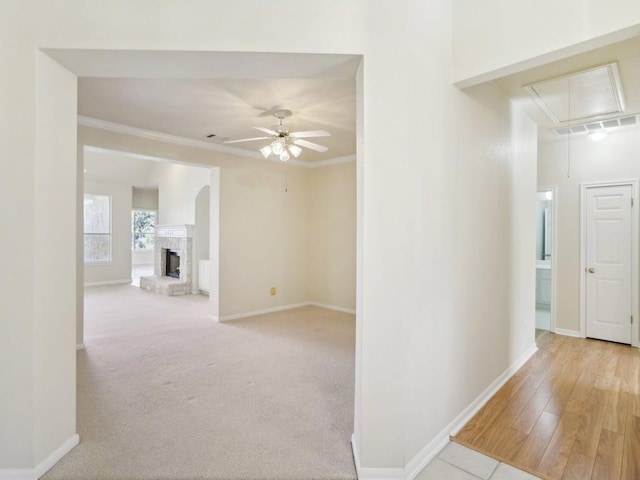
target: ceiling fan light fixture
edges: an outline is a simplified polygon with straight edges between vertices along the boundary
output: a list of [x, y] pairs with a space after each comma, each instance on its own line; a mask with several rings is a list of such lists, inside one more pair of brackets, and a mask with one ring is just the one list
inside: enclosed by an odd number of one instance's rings
[[266, 158], [267, 158], [271, 155], [272, 151], [271, 146], [269, 145], [260, 149], [260, 153]]
[[328, 148], [322, 145], [306, 140], [308, 138], [332, 136], [330, 133], [324, 130], [314, 130], [291, 132], [287, 126], [283, 125], [283, 119], [291, 116], [291, 111], [287, 110], [277, 110], [272, 114], [278, 119], [279, 124], [270, 128], [254, 126], [253, 128], [268, 136], [255, 137], [230, 140], [225, 137], [224, 144], [234, 144], [244, 142], [268, 140], [270, 144], [259, 149], [264, 158], [269, 158], [272, 154], [278, 157], [282, 161], [288, 161], [292, 156], [298, 158], [305, 149], [309, 149], [321, 153], [327, 152]]
[[296, 145], [289, 145], [288, 148], [289, 152], [296, 158], [302, 153], [302, 149]]

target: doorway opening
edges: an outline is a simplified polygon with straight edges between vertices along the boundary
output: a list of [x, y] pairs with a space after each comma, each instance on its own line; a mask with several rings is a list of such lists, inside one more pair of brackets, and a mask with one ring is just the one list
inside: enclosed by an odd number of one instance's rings
[[[293, 195], [304, 191], [301, 189], [297, 190], [294, 188], [297, 184], [292, 178], [294, 174], [284, 175], [266, 175], [260, 172], [249, 175], [246, 170], [239, 167], [238, 162], [233, 159], [226, 158], [226, 155], [221, 155], [220, 162], [227, 168], [225, 181], [229, 184], [238, 185], [238, 188], [251, 188], [255, 194], [253, 197], [238, 194], [227, 199], [228, 205], [232, 205], [231, 201], [236, 201], [240, 206], [244, 206], [243, 202], [249, 198], [253, 200], [255, 198], [259, 199], [263, 196], [276, 192], [272, 196], [279, 200], [283, 198], [288, 194], [289, 201], [276, 204], [276, 208], [266, 209], [270, 204], [263, 203], [259, 205], [262, 209], [255, 209], [256, 216], [263, 223], [255, 223], [259, 226], [264, 226], [263, 230], [268, 230], [267, 227], [272, 227], [273, 231], [282, 232], [281, 238], [276, 238], [269, 244], [264, 240], [264, 236], [256, 235], [252, 237], [246, 234], [243, 230], [243, 225], [237, 221], [243, 216], [240, 215], [226, 217], [236, 220], [231, 226], [238, 226], [237, 230], [240, 234], [240, 241], [247, 242], [250, 240], [257, 240], [254, 242], [268, 251], [269, 255], [255, 255], [250, 258], [265, 259], [270, 260], [278, 254], [286, 251], [282, 246], [284, 240], [296, 240], [296, 238], [283, 228], [281, 224], [277, 223], [268, 224], [266, 221], [272, 218], [268, 215], [259, 215], [265, 211], [269, 214], [273, 212], [286, 211], [285, 208], [297, 212], [296, 208], [303, 203], [297, 201]], [[152, 159], [155, 161], [157, 157], [152, 157], [149, 155], [155, 155], [164, 154], [167, 149], [164, 147], [153, 146], [147, 145], [146, 137], [139, 137], [146, 141], [138, 140], [132, 141], [128, 138], [126, 142], [115, 141], [115, 139], [108, 142], [103, 139], [103, 135], [97, 133], [92, 130], [83, 131], [80, 140], [86, 142], [92, 142], [86, 145], [100, 145], [95, 147], [104, 149], [111, 148], [125, 151], [131, 158], [148, 159]], [[209, 318], [213, 320], [219, 320], [218, 283], [218, 277], [217, 273], [220, 267], [218, 259], [216, 256], [218, 251], [226, 246], [219, 243], [219, 239], [214, 237], [212, 228], [212, 234], [210, 239], [203, 241], [209, 244], [210, 248], [210, 253], [216, 258], [211, 258], [210, 282], [211, 286], [208, 305], [210, 309], [209, 314]], [[347, 389], [344, 390], [347, 396], [344, 403], [347, 413], [340, 417], [330, 422], [344, 426], [346, 433], [350, 435], [352, 431], [356, 440], [359, 436], [359, 427], [357, 423], [357, 419], [359, 412], [358, 390], [359, 374], [359, 355], [362, 349], [357, 342], [352, 342], [356, 344], [355, 348], [356, 354], [356, 362], [350, 362], [351, 364], [355, 363], [355, 393], [354, 397], [355, 413], [351, 417], [348, 400], [348, 396], [351, 392]], [[362, 222], [361, 218], [362, 206], [362, 201], [361, 182], [363, 166], [361, 160], [357, 164], [357, 204], [358, 210], [355, 219], [357, 223], [356, 226], [358, 251], [361, 251], [362, 236], [361, 234]], [[346, 458], [348, 461], [344, 463], [345, 467], [343, 470], [350, 473], [353, 467], [352, 462], [353, 462], [351, 450], [347, 440], [343, 442], [331, 442], [336, 445], [336, 450], [341, 456], [335, 458]], [[210, 197], [212, 202], [215, 196], [219, 195], [220, 187], [220, 168], [218, 165], [211, 173], [211, 193]], [[165, 172], [166, 174], [161, 177], [160, 182], [160, 190], [166, 192], [177, 192], [176, 189], [163, 188], [161, 180], [164, 179], [168, 182], [174, 182], [182, 178], [181, 174], [172, 172]], [[171, 215], [166, 215], [166, 209], [164, 207], [166, 196], [159, 211], [158, 223], [167, 224], [174, 223], [175, 216]], [[217, 211], [217, 201], [216, 208], [210, 205], [209, 219], [212, 226], [218, 222], [220, 218]], [[184, 146], [191, 146], [195, 145], [202, 150], [207, 150], [209, 145], [203, 145], [203, 140], [189, 139]], [[173, 383], [169, 380], [162, 382], [158, 388], [168, 390], [171, 388], [177, 388], [178, 382]], [[255, 378], [260, 376], [255, 374], [255, 369], [250, 372], [253, 378], [247, 378], [246, 388], [249, 388], [256, 384]], [[188, 210], [186, 203], [180, 201], [180, 204], [176, 206], [176, 210], [187, 210], [191, 213], [193, 202], [189, 201]], [[357, 283], [361, 283], [361, 279], [362, 263], [359, 256], [356, 266], [357, 275]], [[214, 370], [218, 362], [209, 360], [205, 363], [207, 372]], [[192, 405], [198, 404], [196, 395], [187, 396], [185, 401]], [[287, 298], [284, 296], [289, 294], [287, 290], [278, 288], [279, 295], [274, 299]], [[244, 412], [251, 410], [237, 405], [237, 403], [229, 402], [229, 408], [236, 407]], [[356, 305], [359, 305], [361, 301], [361, 288], [358, 288], [356, 294]], [[247, 275], [246, 282], [252, 281], [255, 279], [262, 281], [262, 277], [255, 275], [251, 276]], [[130, 249], [131, 240], [130, 242], [131, 229], [127, 227], [127, 249]], [[138, 130], [133, 128], [127, 128], [123, 127], [122, 130], [129, 132], [133, 131], [140, 135], [144, 135]], [[362, 326], [361, 321], [356, 321], [356, 332], [361, 332]], [[206, 300], [194, 295], [190, 297], [201, 303]], [[188, 182], [189, 189], [195, 185], [202, 186], [198, 182]], [[226, 332], [237, 332], [238, 330], [230, 327], [223, 330]], [[207, 354], [221, 350], [209, 349], [202, 349]], [[233, 431], [244, 433], [247, 429], [239, 428], [234, 428]], [[325, 75], [326, 68], [321, 65], [317, 68]], [[78, 338], [83, 339], [82, 327], [80, 325]], [[196, 225], [200, 210], [196, 204]], [[227, 153], [223, 149], [232, 148], [230, 147], [219, 146], [218, 150]], [[260, 65], [260, 74], [264, 75], [263, 61]], [[360, 77], [358, 84], [360, 89], [362, 85], [361, 73], [359, 73]], [[206, 252], [202, 252], [202, 258], [198, 255], [197, 259], [206, 258]], [[196, 152], [198, 157], [204, 157], [203, 152]], [[176, 200], [177, 195], [171, 195], [170, 201]], [[360, 124], [358, 130], [359, 135], [362, 136], [362, 129]], [[204, 384], [202, 382], [193, 382], [199, 387]], [[238, 62], [239, 65], [249, 64], [251, 62]], [[305, 175], [298, 175], [301, 180], [305, 180]], [[185, 258], [181, 256], [181, 266], [187, 263], [182, 261]], [[235, 289], [242, 294], [244, 293], [242, 288]], [[318, 82], [326, 83], [326, 79], [322, 78]], [[272, 277], [276, 275], [272, 273], [273, 267], [271, 272], [266, 272]], [[90, 78], [99, 78], [99, 75], [94, 74]], [[351, 83], [354, 81], [350, 78], [344, 81]], [[277, 442], [263, 442], [267, 444], [273, 445]], [[160, 301], [167, 300], [161, 297], [160, 300], [153, 298], [153, 300]], [[273, 301], [272, 294], [266, 299]], [[93, 127], [87, 125], [81, 125], [90, 129]], [[294, 382], [292, 384], [299, 386], [300, 382]], [[192, 263], [192, 268], [197, 268], [196, 264]], [[195, 239], [197, 249], [199, 240]], [[237, 297], [228, 296], [235, 301]], [[202, 65], [202, 61], [198, 60], [198, 65]], [[80, 159], [80, 168], [82, 168], [82, 159]], [[356, 339], [362, 334], [356, 333]], [[260, 418], [269, 418], [266, 414]], [[203, 194], [205, 200], [202, 201], [206, 202], [207, 196]], [[85, 300], [80, 294], [80, 301]], [[107, 122], [106, 120], [102, 123], [103, 127]], [[125, 287], [130, 291], [132, 291], [131, 287]], [[244, 349], [236, 349], [241, 353]], [[271, 265], [277, 263], [271, 260]], [[261, 251], [255, 249], [255, 252], [260, 253]], [[307, 74], [304, 74], [302, 78], [306, 78]], [[339, 77], [336, 81], [343, 81]], [[321, 181], [318, 185], [325, 185]], [[285, 380], [289, 377], [281, 376]], [[201, 315], [197, 318], [206, 318]], [[170, 158], [172, 165], [174, 159]], [[128, 215], [127, 219], [130, 223], [130, 218]], [[176, 121], [176, 124], [180, 125], [182, 124]], [[175, 162], [177, 166], [181, 162]], [[132, 214], [130, 208], [128, 214]], [[258, 388], [252, 389], [258, 392]], [[292, 438], [288, 437], [283, 435], [283, 438]], [[205, 211], [202, 215], [207, 216]], [[358, 152], [360, 158], [362, 153]], [[219, 437], [223, 438], [226, 436], [222, 435]], [[94, 122], [95, 125], [101, 122]], [[128, 125], [125, 122], [121, 125]], [[344, 59], [339, 59], [342, 63]], [[112, 132], [117, 134], [122, 132]], [[350, 157], [349, 162], [353, 162]], [[329, 189], [327, 193], [332, 193]], [[206, 244], [201, 242], [201, 246]], [[269, 283], [268, 287], [274, 283]], [[314, 453], [310, 449], [309, 453]], [[222, 365], [223, 361], [218, 363]], [[154, 462], [156, 465], [160, 462]], [[197, 155], [194, 153], [193, 158]], [[362, 103], [360, 97], [360, 105]], [[285, 167], [277, 167], [282, 169]], [[216, 175], [216, 179], [212, 178]], [[268, 236], [267, 240], [271, 240]], [[281, 280], [277, 277], [276, 280]], [[180, 301], [184, 300], [181, 297]], [[134, 349], [129, 350], [134, 352]], [[168, 64], [171, 62], [164, 62]], [[254, 157], [256, 156], [254, 151]], [[217, 179], [217, 182], [213, 181]], [[315, 414], [317, 416], [317, 410]], [[91, 121], [85, 122], [90, 123]], [[185, 351], [186, 349], [180, 350]], [[296, 243], [301, 244], [301, 242]]]
[[553, 187], [538, 188], [536, 202], [536, 300], [535, 304], [536, 310], [536, 336], [546, 331], [555, 331], [555, 261], [554, 249], [556, 242], [556, 228], [555, 224], [557, 188]]

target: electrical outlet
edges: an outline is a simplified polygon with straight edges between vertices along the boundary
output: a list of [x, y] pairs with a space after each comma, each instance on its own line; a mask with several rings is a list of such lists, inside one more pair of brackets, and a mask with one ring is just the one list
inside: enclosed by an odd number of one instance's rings
[[276, 295], [276, 287], [271, 287], [270, 291], [270, 295], [272, 296]]

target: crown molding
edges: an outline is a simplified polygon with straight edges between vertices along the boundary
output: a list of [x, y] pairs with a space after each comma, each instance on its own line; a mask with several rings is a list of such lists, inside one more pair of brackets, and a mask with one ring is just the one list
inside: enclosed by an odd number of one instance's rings
[[192, 163], [165, 157], [160, 157], [136, 153], [123, 150], [117, 150], [109, 148], [99, 147], [88, 145], [83, 145], [84, 150], [90, 152], [106, 154], [118, 155], [130, 158], [141, 160], [151, 161], [163, 163], [170, 163], [183, 165], [198, 168], [203, 168], [203, 169], [216, 167], [215, 165], [197, 164]]
[[304, 167], [311, 168], [320, 168], [325, 167], [347, 163], [356, 162], [356, 155], [348, 155], [346, 156], [338, 157], [331, 159], [324, 160], [310, 163], [305, 163]]
[[257, 152], [250, 152], [240, 149], [212, 143], [200, 140], [153, 131], [127, 125], [79, 115], [78, 118], [78, 124], [103, 130], [130, 135], [153, 140], [185, 146], [209, 150], [257, 159], [264, 158]]
[[[153, 131], [127, 125], [79, 115], [78, 118], [78, 124], [84, 126], [129, 135], [161, 142], [225, 153], [238, 156], [249, 158], [256, 160], [273, 162], [279, 164], [284, 163], [276, 158], [269, 158], [265, 159], [260, 153], [247, 151], [242, 149], [211, 143], [205, 141]], [[304, 162], [299, 160], [291, 159], [286, 163], [289, 165], [306, 168], [317, 168], [355, 161], [355, 155], [351, 155], [313, 162]], [[154, 157], [137, 154], [138, 158], [157, 159]], [[100, 150], [94, 147], [95, 151]]]

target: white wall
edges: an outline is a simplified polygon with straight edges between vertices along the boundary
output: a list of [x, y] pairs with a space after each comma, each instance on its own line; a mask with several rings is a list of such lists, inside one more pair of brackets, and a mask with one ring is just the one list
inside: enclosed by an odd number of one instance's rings
[[[3, 146], [2, 162], [4, 174], [0, 176], [0, 231], [3, 237], [3, 247], [0, 251], [0, 262], [11, 275], [0, 275], [0, 298], [3, 308], [0, 324], [0, 376], [4, 393], [0, 397], [0, 468], [24, 468], [33, 466], [33, 426], [34, 344], [33, 331], [35, 318], [34, 305], [36, 298], [33, 287], [35, 280], [34, 260], [35, 208], [35, 113], [36, 67], [32, 48], [36, 21], [29, 8], [4, 2], [2, 7], [3, 13], [0, 17], [0, 63], [14, 73], [0, 76], [0, 142]], [[65, 323], [57, 314], [55, 324]], [[65, 370], [63, 376], [72, 376], [73, 372]], [[19, 234], [8, 235], [18, 229]], [[68, 238], [72, 245], [76, 240]]]
[[157, 188], [138, 188], [134, 186], [132, 192], [132, 209], [149, 210], [158, 210], [159, 206], [159, 192]]
[[[308, 225], [307, 214], [309, 210], [308, 183], [307, 171], [303, 169], [257, 162], [258, 167], [229, 167], [221, 169], [220, 216], [220, 316], [226, 316], [308, 301]], [[278, 293], [274, 296], [270, 295], [270, 287], [276, 287]]]
[[[33, 216], [35, 220], [33, 251], [27, 253], [33, 260], [34, 283], [27, 285], [17, 285], [18, 289], [33, 289], [33, 350], [29, 349], [33, 356], [32, 443], [31, 460], [41, 461], [66, 442], [77, 443], [75, 406], [76, 402], [75, 382], [76, 306], [76, 269], [74, 263], [76, 256], [76, 134], [77, 90], [73, 75], [39, 51], [33, 60], [37, 61], [38, 74], [36, 97], [39, 107], [35, 125], [36, 153], [34, 175], [34, 207]], [[16, 438], [0, 446], [0, 452], [13, 451]], [[15, 393], [14, 387], [3, 382], [3, 395]], [[21, 361], [18, 355], [6, 365], [12, 369]], [[12, 231], [22, 234], [20, 224], [15, 224]], [[3, 411], [2, 418], [11, 420], [13, 412], [6, 417]], [[20, 417], [20, 408], [14, 411]]]
[[158, 224], [195, 224], [195, 203], [198, 192], [205, 186], [209, 184], [209, 169], [177, 164], [159, 162], [154, 165], [150, 177], [158, 186]]
[[82, 347], [84, 340], [84, 296], [83, 292], [84, 288], [84, 248], [79, 247], [83, 246], [84, 238], [83, 226], [84, 218], [84, 184], [85, 180], [84, 176], [85, 152], [81, 144], [77, 143], [76, 150], [77, 159], [76, 174], [76, 273], [76, 343], [77, 347]]
[[[605, 139], [599, 142], [593, 142], [584, 137], [570, 138], [569, 150], [566, 139], [539, 144], [538, 171], [538, 184], [543, 186], [558, 185], [557, 204], [557, 244], [555, 248], [557, 271], [557, 280], [556, 319], [558, 328], [575, 331], [580, 331], [579, 310], [580, 263], [580, 183], [635, 179], [640, 178], [640, 163], [637, 158], [640, 147], [639, 129], [631, 129], [609, 134]], [[568, 150], [571, 158], [571, 177], [567, 178]]]
[[[12, 393], [10, 400], [0, 400], [0, 418], [9, 419], [11, 436], [0, 436], [0, 469], [36, 465], [51, 448], [36, 451], [30, 423], [34, 413], [32, 385], [39, 387], [50, 382], [33, 364], [36, 349], [57, 367], [54, 378], [62, 380], [49, 401], [67, 412], [72, 411], [74, 365], [64, 360], [72, 354], [73, 344], [56, 335], [72, 323], [73, 313], [65, 308], [76, 300], [66, 284], [53, 283], [47, 292], [36, 288], [34, 263], [46, 250], [36, 234], [34, 216], [71, 228], [56, 230], [61, 243], [72, 246], [77, 238], [72, 224], [74, 203], [53, 195], [35, 179], [51, 165], [67, 165], [76, 149], [70, 126], [72, 100], [67, 101], [68, 112], [47, 123], [48, 134], [35, 128], [35, 116], [45, 115], [50, 98], [64, 100], [75, 85], [72, 77], [60, 82], [54, 70], [38, 69], [38, 80], [48, 94], [35, 97], [36, 65], [34, 53], [38, 47], [154, 50], [343, 53], [364, 55], [361, 182], [362, 188], [362, 304], [359, 312], [357, 450], [365, 478], [388, 468], [392, 474], [404, 475], [404, 467], [481, 391], [533, 342], [533, 334], [534, 268], [535, 172], [530, 161], [536, 136], [528, 122], [490, 87], [471, 94], [456, 91], [450, 84], [453, 4], [448, 0], [298, 2], [293, 10], [286, 1], [238, 0], [232, 9], [221, 10], [216, 2], [105, 2], [77, 8], [77, 0], [4, 2], [0, 33], [0, 58], [7, 75], [0, 78], [0, 105], [4, 121], [1, 132], [7, 164], [0, 213], [4, 231], [20, 231], [19, 239], [10, 236], [2, 259], [17, 275], [2, 290], [4, 308], [0, 349], [10, 360], [1, 363], [4, 390]], [[460, 78], [491, 67], [487, 59], [494, 56], [505, 63], [535, 54], [526, 45], [540, 41], [538, 22], [509, 8], [505, 21], [486, 20], [496, 42], [477, 39], [461, 17], [480, 15], [476, 2], [456, 1], [456, 31], [463, 27], [463, 51], [456, 53], [457, 67], [472, 66], [455, 75]], [[75, 428], [73, 417], [58, 413], [41, 416], [38, 439], [62, 438]], [[55, 308], [47, 312], [47, 347], [33, 337], [33, 326], [43, 319], [33, 308], [55, 297]], [[616, 1], [616, 18], [637, 19], [637, 6], [629, 0]], [[487, 242], [477, 211], [484, 212], [491, 230], [503, 236], [497, 242]], [[35, 150], [36, 133], [57, 141], [58, 148]], [[75, 168], [62, 168], [54, 175], [61, 185], [76, 178]], [[258, 281], [258, 292], [288, 272], [276, 273]], [[242, 166], [230, 173], [230, 181], [242, 181]], [[72, 272], [75, 255], [70, 251], [65, 261]], [[277, 21], [288, 28], [275, 33], [271, 25]], [[553, 15], [549, 0], [540, 16]], [[292, 180], [291, 199], [302, 185]], [[465, 50], [474, 40], [484, 50]], [[262, 194], [285, 195], [265, 186]], [[487, 10], [502, 15], [497, 1]], [[267, 183], [278, 177], [270, 172], [261, 178]], [[482, 65], [472, 60], [473, 51], [480, 55]], [[596, 34], [587, 28], [581, 38]], [[478, 242], [487, 249], [479, 253]]]
[[453, 81], [458, 82], [488, 80], [563, 58], [636, 35], [640, 33], [640, 3], [634, 0], [612, 0], [605, 2], [597, 0], [540, 0], [526, 2], [509, 0], [485, 0], [479, 9], [477, 0], [454, 0]]
[[[443, 2], [435, 13], [432, 6], [423, 5], [409, 23], [416, 47], [411, 53], [406, 98], [411, 121], [407, 134], [407, 158], [391, 156], [384, 177], [394, 180], [393, 189], [384, 181], [368, 187], [380, 193], [375, 208], [384, 209], [391, 218], [380, 225], [379, 234], [394, 241], [387, 243], [388, 254], [381, 250], [395, 275], [380, 278], [381, 284], [402, 291], [393, 302], [394, 310], [387, 313], [390, 320], [404, 317], [402, 339], [404, 347], [403, 394], [404, 455], [407, 460], [420, 459], [424, 448], [435, 439], [446, 440], [451, 422], [495, 379], [530, 350], [534, 343], [535, 233], [535, 193], [536, 129], [519, 105], [508, 100], [496, 86], [486, 85], [461, 92], [449, 85], [447, 68], [435, 68], [446, 56], [449, 33], [439, 17], [449, 15], [448, 7]], [[389, 300], [389, 295], [380, 290], [379, 304]], [[423, 54], [418, 45], [431, 45]], [[420, 91], [439, 92], [425, 97]]]
[[209, 197], [209, 224], [210, 228], [209, 235], [209, 319], [216, 321], [220, 321], [220, 305], [219, 288], [218, 288], [220, 277], [220, 200], [220, 167], [210, 169]]
[[90, 194], [107, 195], [111, 197], [111, 220], [112, 224], [111, 253], [111, 262], [107, 264], [85, 264], [84, 273], [84, 279], [85, 285], [104, 283], [119, 283], [131, 281], [131, 266], [132, 262], [131, 235], [132, 186], [124, 184], [89, 182], [85, 182], [84, 192]]
[[196, 197], [195, 218], [195, 224], [196, 226], [194, 234], [195, 252], [194, 261], [203, 260], [209, 260], [210, 248], [210, 187], [208, 186], [202, 188]]
[[348, 163], [324, 168], [313, 169], [310, 173], [309, 227], [308, 247], [309, 251], [309, 299], [320, 304], [335, 306], [355, 311], [356, 265], [356, 163]]
[[132, 265], [149, 265], [154, 263], [154, 251], [151, 249], [147, 250], [132, 250], [131, 254], [132, 258]]

